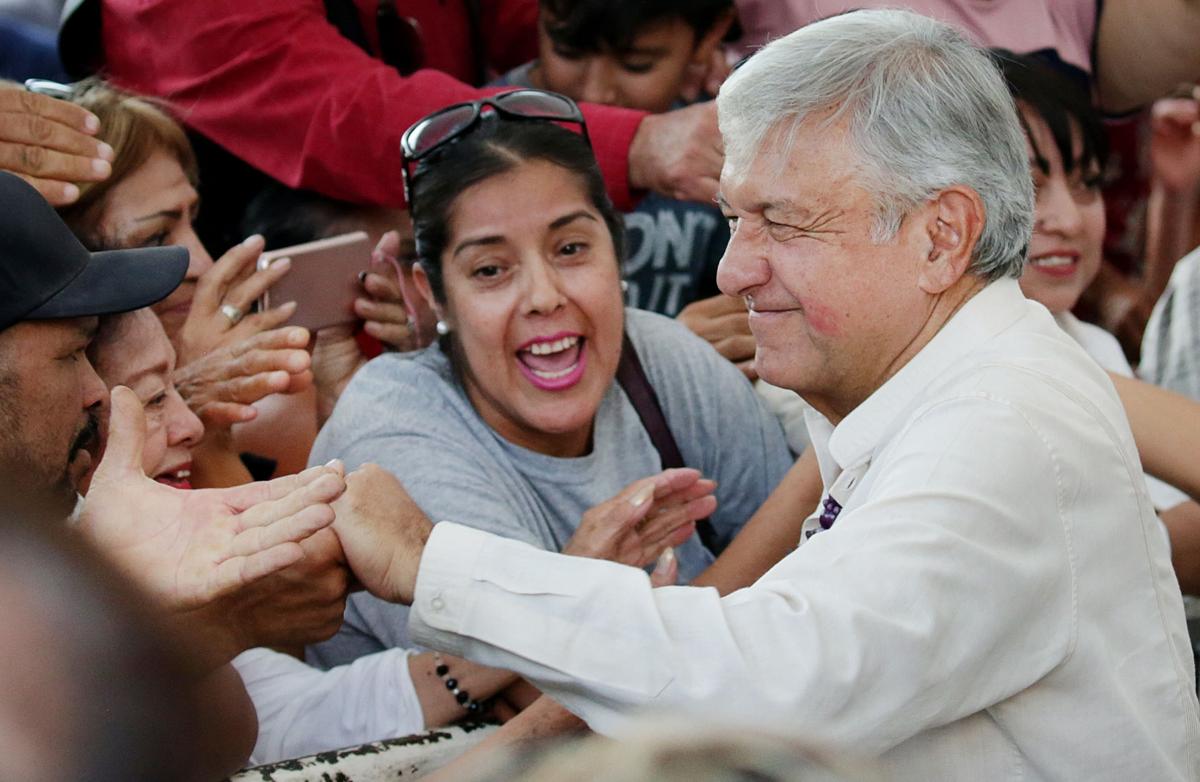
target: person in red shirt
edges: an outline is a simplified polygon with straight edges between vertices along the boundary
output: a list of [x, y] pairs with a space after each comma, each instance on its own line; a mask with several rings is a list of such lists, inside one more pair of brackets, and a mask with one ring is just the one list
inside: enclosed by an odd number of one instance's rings
[[[75, 73], [102, 67], [113, 81], [128, 90], [166, 99], [187, 126], [276, 180], [347, 201], [388, 206], [403, 205], [398, 138], [411, 122], [443, 106], [480, 97], [480, 90], [469, 85], [536, 55], [537, 0], [257, 0], [251, 4], [237, 0], [78, 0], [70, 4], [59, 44], [64, 60]], [[610, 195], [619, 208], [629, 209], [643, 189], [691, 200], [712, 200], [722, 159], [714, 105], [706, 103], [658, 116], [603, 105], [583, 108]], [[97, 21], [101, 40], [94, 41]]]

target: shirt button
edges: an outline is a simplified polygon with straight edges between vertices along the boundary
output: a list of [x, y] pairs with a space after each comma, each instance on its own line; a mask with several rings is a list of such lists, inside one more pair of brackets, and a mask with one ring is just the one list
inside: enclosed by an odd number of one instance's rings
[[440, 594], [431, 599], [430, 605], [433, 610], [440, 613], [445, 607], [445, 603]]

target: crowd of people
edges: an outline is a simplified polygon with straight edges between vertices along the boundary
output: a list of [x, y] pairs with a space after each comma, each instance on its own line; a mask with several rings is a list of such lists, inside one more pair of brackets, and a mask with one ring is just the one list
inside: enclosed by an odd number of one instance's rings
[[[12, 682], [0, 698], [0, 779], [216, 779], [242, 769], [479, 719], [499, 725], [436, 779], [932, 779], [1200, 779], [1200, 719], [1189, 599], [1200, 592], [1200, 38], [1200, 10], [1181, 0], [852, 3], [739, 0], [268, 0], [1, 2], [0, 161], [0, 585]], [[307, 246], [357, 246], [353, 274], [331, 263], [287, 301], [267, 296], [301, 271]], [[565, 743], [546, 756], [525, 747], [590, 731], [615, 739]], [[341, 321], [319, 326], [303, 318], [340, 294]]]

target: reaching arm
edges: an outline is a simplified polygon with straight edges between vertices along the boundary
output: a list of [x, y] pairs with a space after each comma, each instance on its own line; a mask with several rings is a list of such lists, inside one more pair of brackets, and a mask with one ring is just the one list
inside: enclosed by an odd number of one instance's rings
[[1131, 111], [1169, 93], [1178, 84], [1195, 80], [1200, 74], [1200, 48], [1195, 45], [1200, 36], [1200, 4], [1194, 0], [1107, 0], [1103, 4], [1096, 38], [1096, 82], [1101, 108], [1112, 113]]
[[[342, 200], [386, 206], [402, 205], [399, 140], [404, 130], [420, 117], [448, 104], [477, 98], [483, 93], [440, 71], [424, 69], [406, 77], [346, 39], [325, 19], [324, 5], [318, 0], [211, 0], [201, 5], [183, 0], [113, 0], [104, 4], [102, 32], [110, 77], [129, 90], [169, 99], [189, 126], [262, 171], [292, 187], [308, 188]], [[585, 110], [598, 159], [612, 195], [620, 208], [632, 207], [628, 162], [631, 143], [645, 114], [613, 107], [589, 106]]]
[[1200, 498], [1200, 404], [1186, 397], [1141, 381], [1116, 375], [1110, 375], [1124, 406], [1143, 465], [1146, 472], [1185, 492], [1196, 500]]
[[799, 545], [801, 528], [805, 519], [821, 499], [822, 484], [814, 452], [809, 448], [801, 457], [766, 501], [714, 563], [692, 581], [692, 586], [713, 586], [723, 595], [751, 585]]

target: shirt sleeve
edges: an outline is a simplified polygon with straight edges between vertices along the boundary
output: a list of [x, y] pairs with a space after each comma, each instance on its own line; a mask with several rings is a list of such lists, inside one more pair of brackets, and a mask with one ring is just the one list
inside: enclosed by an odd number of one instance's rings
[[[202, 5], [189, 0], [145, 0], [103, 4], [102, 30], [107, 73], [117, 83], [131, 91], [166, 99], [182, 122], [261, 171], [290, 186], [311, 189], [341, 200], [395, 207], [403, 204], [399, 139], [410, 123], [439, 108], [485, 94], [439, 71], [421, 70], [405, 78], [346, 39], [325, 19], [324, 5], [318, 0], [206, 0]], [[611, 195], [620, 208], [630, 208], [635, 200], [628, 183], [628, 151], [644, 113], [611, 107], [584, 107], [597, 157]], [[498, 4], [506, 8], [518, 0]], [[524, 45], [515, 41], [514, 53]]]
[[246, 650], [233, 661], [258, 712], [259, 732], [250, 763], [257, 765], [424, 731], [424, 717], [408, 669], [409, 650], [394, 649], [369, 655], [352, 663], [327, 670], [316, 669], [292, 657], [267, 649]]
[[[785, 724], [796, 734], [869, 755], [881, 753], [918, 733], [980, 711], [1026, 688], [1068, 657], [1075, 635], [1074, 584], [1056, 479], [1057, 458], [1043, 433], [1005, 403], [981, 399], [942, 402], [888, 447], [865, 499], [843, 513], [831, 530], [817, 535], [783, 560], [755, 585], [722, 598], [711, 588], [670, 587], [653, 590], [644, 572], [611, 563], [562, 557], [452, 524], [437, 525], [423, 555], [409, 629], [424, 643], [525, 675], [603, 734], [617, 730], [631, 709], [647, 707]], [[1007, 465], [1003, 481], [994, 476], [995, 464]]]

